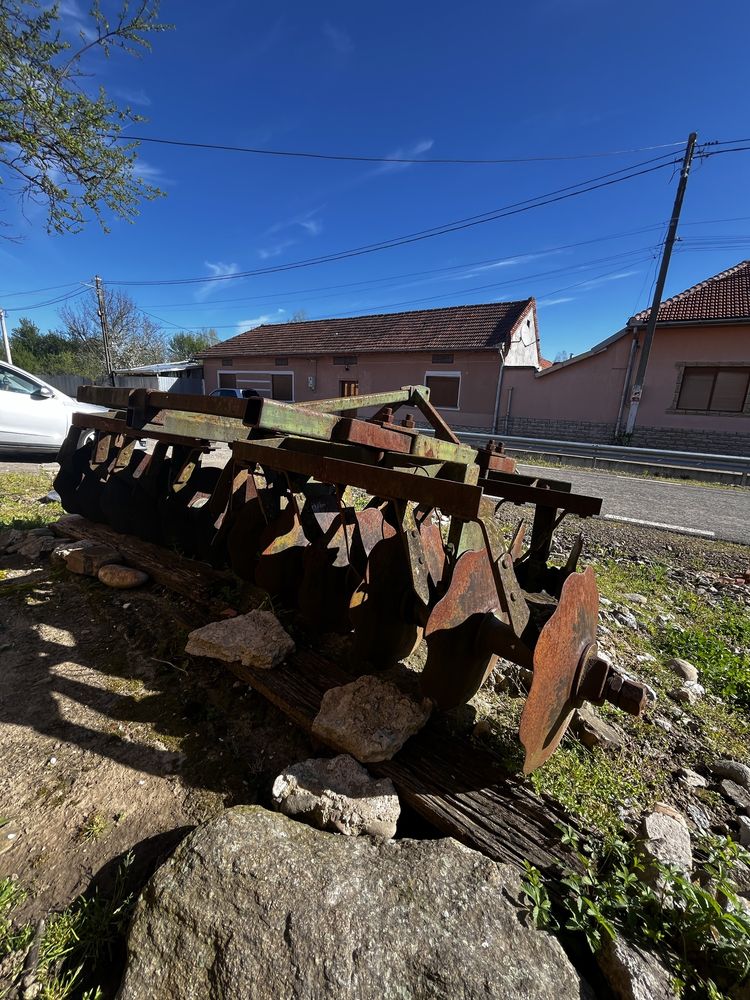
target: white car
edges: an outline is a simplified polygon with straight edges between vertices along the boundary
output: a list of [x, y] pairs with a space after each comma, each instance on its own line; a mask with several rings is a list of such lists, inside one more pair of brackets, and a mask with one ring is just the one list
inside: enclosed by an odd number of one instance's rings
[[35, 376], [11, 364], [0, 362], [0, 451], [50, 452], [55, 453], [59, 450], [68, 432], [74, 412], [105, 413], [105, 408], [79, 402]]

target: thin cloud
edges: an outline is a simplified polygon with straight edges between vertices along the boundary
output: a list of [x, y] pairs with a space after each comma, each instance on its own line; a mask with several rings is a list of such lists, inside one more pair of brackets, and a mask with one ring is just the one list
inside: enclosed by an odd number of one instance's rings
[[354, 48], [354, 43], [349, 33], [342, 28], [328, 21], [323, 24], [322, 30], [325, 37], [333, 49], [340, 54], [344, 55], [352, 52]]
[[283, 308], [279, 308], [273, 313], [269, 313], [254, 317], [242, 320], [237, 323], [237, 332], [240, 333], [254, 329], [264, 324], [278, 321], [285, 312]]
[[566, 297], [548, 298], [549, 299], [542, 298], [537, 301], [537, 306], [551, 306], [571, 302], [575, 300], [575, 297], [570, 296]]
[[[430, 139], [426, 139], [418, 141], [409, 147], [401, 147], [385, 155], [393, 159], [417, 159], [421, 154], [430, 150], [434, 145], [434, 140]], [[407, 169], [414, 165], [407, 163], [395, 163], [391, 162], [382, 164], [369, 171], [365, 177], [371, 177], [386, 173], [390, 173]]]
[[323, 228], [322, 222], [317, 217], [322, 210], [322, 207], [317, 207], [300, 215], [275, 223], [266, 231], [268, 235], [272, 235], [284, 231], [282, 230], [298, 227], [304, 230], [308, 235], [313, 236], [319, 235]]
[[584, 290], [588, 290], [610, 282], [624, 279], [639, 274], [639, 270], [629, 270], [613, 274], [605, 275], [585, 282], [579, 286]]
[[116, 87], [112, 89], [112, 94], [129, 105], [146, 107], [151, 106], [152, 102], [145, 90], [141, 88], [137, 89], [122, 88]]
[[282, 240], [268, 246], [257, 249], [258, 256], [262, 260], [268, 260], [280, 256], [284, 251], [297, 244], [298, 240], [289, 239], [287, 240]]
[[[215, 263], [206, 261], [205, 266], [209, 272], [209, 276], [214, 278], [219, 277], [228, 277], [239, 272], [240, 268], [239, 264], [235, 263], [228, 264], [220, 262]], [[204, 301], [215, 291], [219, 283], [210, 281], [198, 287], [194, 294], [195, 301]]]
[[502, 259], [486, 264], [473, 267], [456, 275], [451, 276], [453, 280], [462, 280], [468, 278], [472, 278], [486, 272], [513, 266], [549, 256], [553, 256], [563, 252], [560, 250], [549, 251], [519, 255], [511, 258]]

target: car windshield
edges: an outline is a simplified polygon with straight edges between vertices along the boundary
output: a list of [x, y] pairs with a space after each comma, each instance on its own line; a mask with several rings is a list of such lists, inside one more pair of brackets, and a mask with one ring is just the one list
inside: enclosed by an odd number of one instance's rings
[[12, 370], [4, 367], [0, 367], [0, 390], [26, 394], [32, 394], [39, 389], [39, 384]]

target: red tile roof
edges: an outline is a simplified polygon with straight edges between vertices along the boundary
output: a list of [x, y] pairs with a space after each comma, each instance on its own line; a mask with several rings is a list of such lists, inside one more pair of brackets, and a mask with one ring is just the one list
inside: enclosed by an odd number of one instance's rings
[[[750, 317], [750, 260], [746, 260], [662, 302], [659, 310], [658, 323], [681, 323], [692, 324], [708, 321], [745, 319]], [[629, 326], [645, 325], [648, 319], [649, 310], [645, 310], [632, 317], [628, 322]]]
[[335, 319], [327, 319], [263, 325], [222, 342], [199, 354], [203, 358], [224, 355], [306, 355], [408, 351], [496, 350], [503, 345], [533, 300], [529, 298], [522, 301], [492, 303]]
[[546, 359], [540, 357], [540, 369], [544, 370], [553, 366], [553, 362]]

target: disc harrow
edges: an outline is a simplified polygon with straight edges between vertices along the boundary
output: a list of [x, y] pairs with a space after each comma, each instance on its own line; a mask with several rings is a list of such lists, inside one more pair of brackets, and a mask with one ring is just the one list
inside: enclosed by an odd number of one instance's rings
[[[311, 629], [353, 634], [354, 656], [374, 669], [385, 669], [408, 656], [423, 638], [427, 657], [420, 679], [423, 692], [440, 710], [466, 703], [486, 680], [500, 656], [534, 672], [520, 727], [527, 774], [554, 753], [577, 705], [608, 701], [633, 715], [643, 712], [648, 689], [617, 672], [597, 651], [598, 592], [593, 571], [577, 572], [582, 543], [579, 535], [564, 566], [549, 566], [553, 532], [567, 513], [588, 517], [600, 512], [601, 500], [573, 493], [566, 482], [522, 476], [494, 442], [479, 450], [461, 443], [431, 404], [427, 387], [411, 386], [392, 392], [291, 405], [260, 397], [244, 399], [189, 396], [137, 389], [80, 387], [77, 399], [107, 408], [100, 414], [77, 414], [61, 452], [56, 486], [66, 510], [230, 569], [298, 612]], [[500, 504], [535, 505], [529, 536], [522, 520], [506, 547], [489, 528]], [[228, 458], [220, 468], [211, 454], [218, 442], [228, 447]], [[432, 434], [415, 427], [413, 409], [430, 425]], [[352, 414], [353, 405], [372, 414], [366, 419]], [[394, 416], [402, 406], [411, 409], [399, 423]]]

